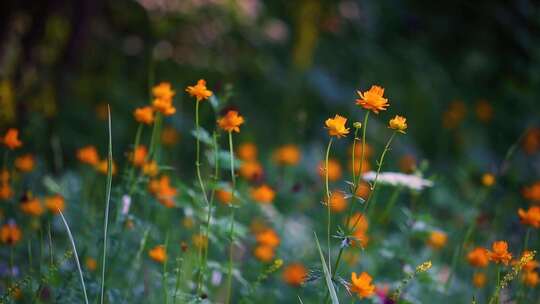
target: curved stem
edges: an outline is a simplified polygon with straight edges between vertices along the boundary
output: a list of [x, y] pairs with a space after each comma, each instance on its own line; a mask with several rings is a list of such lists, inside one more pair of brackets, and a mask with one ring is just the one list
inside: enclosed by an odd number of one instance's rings
[[330, 229], [331, 223], [331, 211], [330, 207], [331, 199], [331, 194], [329, 190], [328, 164], [330, 151], [333, 140], [333, 137], [331, 137], [328, 144], [326, 151], [325, 160], [325, 169], [324, 167], [325, 175], [325, 188], [326, 194], [327, 216], [327, 239], [328, 261], [328, 268], [331, 273], [331, 244], [330, 239], [331, 227]]
[[230, 240], [229, 254], [228, 273], [228, 277], [226, 303], [230, 303], [231, 299], [232, 283], [232, 274], [233, 256], [234, 234], [234, 219], [235, 213], [234, 198], [236, 185], [236, 181], [234, 169], [234, 154], [232, 136], [232, 132], [228, 132], [229, 147], [230, 157], [230, 168], [232, 188], [231, 191], [231, 201], [230, 205], [232, 209], [231, 210], [231, 218], [229, 234]]

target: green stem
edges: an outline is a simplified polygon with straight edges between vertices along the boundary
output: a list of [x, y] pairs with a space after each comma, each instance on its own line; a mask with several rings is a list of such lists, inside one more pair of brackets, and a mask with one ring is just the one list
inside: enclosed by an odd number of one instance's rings
[[331, 228], [331, 210], [330, 206], [331, 200], [331, 194], [329, 190], [328, 164], [330, 151], [333, 140], [333, 137], [331, 137], [328, 144], [326, 151], [325, 160], [325, 190], [326, 194], [327, 216], [327, 239], [328, 261], [328, 268], [331, 273], [331, 244], [330, 240]]
[[230, 240], [229, 255], [228, 272], [227, 295], [225, 304], [229, 304], [231, 300], [232, 282], [232, 274], [233, 256], [234, 234], [234, 220], [235, 212], [234, 199], [236, 184], [236, 180], [234, 170], [234, 156], [232, 136], [232, 132], [228, 132], [229, 145], [230, 157], [230, 168], [232, 187], [231, 194], [232, 192], [231, 202], [230, 207], [231, 205], [231, 218], [229, 234]]
[[[167, 270], [167, 259], [165, 259], [163, 263], [163, 268], [162, 281], [164, 296], [164, 303], [167, 304], [168, 302], [168, 284], [167, 279], [168, 275]], [[165, 252], [167, 252], [169, 239], [169, 232], [167, 232], [164, 246]]]
[[381, 217], [380, 218], [380, 222], [383, 223], [388, 219], [390, 213], [395, 205], [396, 202], [400, 192], [402, 188], [400, 185], [399, 187], [395, 188], [394, 192], [393, 192], [385, 209]]

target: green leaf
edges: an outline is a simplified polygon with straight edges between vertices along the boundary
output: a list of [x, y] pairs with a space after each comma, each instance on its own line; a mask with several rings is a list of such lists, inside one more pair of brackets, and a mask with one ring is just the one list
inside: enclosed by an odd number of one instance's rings
[[334, 286], [332, 282], [331, 274], [330, 274], [323, 254], [320, 246], [318, 238], [316, 233], [314, 232], [316, 242], [320, 257], [323, 268], [323, 270], [327, 287], [329, 291], [332, 304], [339, 304], [339, 302]]

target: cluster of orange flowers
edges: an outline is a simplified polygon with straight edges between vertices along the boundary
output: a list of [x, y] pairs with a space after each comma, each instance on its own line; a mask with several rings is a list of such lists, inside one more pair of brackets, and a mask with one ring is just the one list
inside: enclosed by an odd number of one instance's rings
[[368, 245], [369, 238], [367, 234], [367, 231], [369, 227], [369, 223], [367, 218], [363, 213], [357, 212], [351, 216], [348, 223], [347, 222], [348, 226], [351, 230], [354, 226], [353, 237], [355, 238], [351, 241], [351, 245], [359, 247], [364, 248]]
[[31, 193], [27, 193], [21, 201], [19, 205], [22, 212], [28, 215], [38, 217], [42, 215], [45, 211], [45, 208], [54, 214], [58, 214], [64, 211], [65, 207], [65, 201], [62, 196], [58, 194], [50, 196], [44, 198], [43, 201], [38, 198], [33, 196]]
[[275, 249], [280, 243], [280, 239], [276, 232], [272, 229], [267, 227], [258, 227], [255, 232], [255, 237], [257, 244], [255, 248], [253, 253], [255, 257], [261, 261], [266, 263], [272, 261], [275, 255]]
[[[23, 144], [19, 137], [19, 131], [13, 128], [9, 128], [6, 132], [4, 136], [0, 136], [0, 143], [10, 150], [14, 150], [20, 148]], [[10, 185], [10, 180], [11, 176], [8, 170], [4, 168], [0, 170], [0, 200], [5, 200], [10, 199], [13, 195], [13, 191]], [[21, 159], [15, 161], [15, 164], [18, 170], [22, 172], [27, 172], [33, 170], [33, 163], [27, 163], [27, 158], [26, 156]]]
[[10, 185], [10, 180], [11, 176], [8, 170], [7, 169], [4, 169], [0, 170], [0, 200], [6, 200], [10, 199], [13, 195], [13, 191]]
[[[95, 146], [89, 145], [81, 148], [76, 151], [76, 157], [81, 163], [86, 164], [91, 166], [98, 172], [102, 174], [107, 174], [108, 170], [108, 162], [107, 158], [101, 159], [97, 150]], [[115, 164], [113, 161], [112, 168], [112, 175], [116, 174], [117, 169]]]
[[138, 145], [134, 150], [129, 156], [130, 160], [134, 166], [142, 170], [142, 174], [152, 177], [156, 177], [159, 172], [159, 166], [155, 160], [148, 160], [148, 149], [143, 145]]
[[540, 228], [540, 206], [533, 206], [528, 209], [529, 210], [524, 210], [520, 208], [518, 210], [518, 214], [522, 224], [530, 226], [534, 228]]
[[238, 158], [242, 161], [240, 165], [239, 172], [240, 176], [247, 180], [252, 181], [258, 180], [262, 177], [263, 173], [263, 168], [259, 161], [257, 160], [258, 152], [257, 148], [254, 143], [248, 142], [239, 145], [237, 153]]
[[170, 185], [170, 179], [167, 175], [163, 175], [158, 178], [151, 179], [148, 185], [149, 192], [163, 205], [168, 208], [171, 208], [175, 206], [175, 202], [174, 199], [177, 194], [178, 190]]

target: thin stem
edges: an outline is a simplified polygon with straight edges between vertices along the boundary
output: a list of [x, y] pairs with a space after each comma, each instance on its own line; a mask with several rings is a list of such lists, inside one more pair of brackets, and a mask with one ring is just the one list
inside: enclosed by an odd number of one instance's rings
[[230, 240], [229, 255], [228, 272], [227, 295], [225, 303], [229, 304], [231, 300], [232, 280], [232, 272], [233, 256], [234, 234], [234, 218], [235, 212], [234, 201], [234, 197], [236, 185], [236, 180], [234, 170], [234, 154], [232, 136], [232, 132], [228, 132], [229, 147], [230, 155], [230, 169], [232, 186], [231, 195], [231, 201], [230, 205], [232, 209], [231, 210], [231, 218], [229, 234]]
[[104, 224], [103, 254], [102, 259], [101, 289], [100, 298], [100, 303], [103, 304], [104, 302], [105, 276], [106, 261], [107, 245], [108, 225], [109, 213], [109, 207], [111, 194], [112, 178], [112, 134], [110, 110], [108, 106], [108, 131], [109, 135], [108, 152], [108, 164], [106, 190], [106, 200]]
[[[163, 268], [162, 281], [164, 296], [164, 303], [167, 304], [168, 302], [168, 284], [167, 279], [168, 275], [167, 270], [167, 259], [165, 259], [163, 263]], [[165, 252], [167, 252], [169, 239], [169, 232], [167, 232], [164, 246]]]
[[173, 296], [173, 304], [176, 304], [178, 290], [180, 286], [180, 279], [182, 263], [183, 260], [181, 258], [177, 258], [176, 263], [177, 261], [176, 275], [176, 279], [175, 290]]
[[329, 272], [331, 272], [331, 244], [330, 240], [331, 228], [331, 211], [330, 207], [331, 199], [331, 194], [329, 190], [328, 164], [330, 151], [333, 140], [333, 137], [331, 137], [328, 144], [326, 151], [325, 160], [325, 188], [326, 194], [327, 216], [327, 236], [328, 264]]

